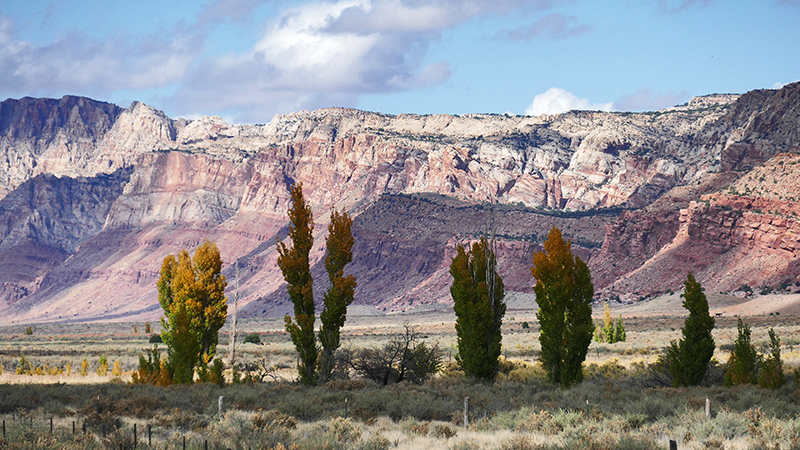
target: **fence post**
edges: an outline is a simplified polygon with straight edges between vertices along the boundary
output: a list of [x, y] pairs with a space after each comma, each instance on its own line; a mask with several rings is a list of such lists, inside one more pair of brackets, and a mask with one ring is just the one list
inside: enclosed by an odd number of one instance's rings
[[72, 424], [72, 433], [74, 437], [76, 430], [75, 424], [75, 422], [73, 419]]
[[151, 424], [148, 424], [147, 428], [148, 434], [148, 446], [151, 447], [152, 447], [151, 438]]
[[187, 449], [186, 448], [186, 438], [185, 434], [182, 438], [183, 444], [182, 446], [183, 450]]
[[349, 418], [348, 417], [348, 398], [346, 397], [344, 401], [345, 405], [345, 419]]
[[470, 401], [469, 397], [465, 397], [464, 404], [464, 427], [468, 429], [469, 423], [469, 417]]
[[6, 436], [6, 426], [5, 419], [3, 419], [3, 437], [5, 440]]
[[222, 420], [223, 410], [223, 396], [221, 396], [219, 397], [218, 406], [218, 410], [219, 420]]
[[674, 440], [670, 440], [669, 443], [669, 449], [672, 450], [677, 450], [677, 442]]
[[710, 419], [710, 399], [708, 398], [706, 398], [705, 409], [705, 413], [706, 419]]
[[54, 433], [53, 432], [53, 417], [51, 417], [50, 420], [50, 434]]
[[134, 423], [133, 426], [134, 448], [136, 448], [138, 442], [137, 441], [137, 425], [138, 424]]

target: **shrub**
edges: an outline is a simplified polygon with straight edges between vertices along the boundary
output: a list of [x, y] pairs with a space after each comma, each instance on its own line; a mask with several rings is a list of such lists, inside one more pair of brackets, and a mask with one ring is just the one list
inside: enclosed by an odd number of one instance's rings
[[387, 344], [383, 347], [362, 349], [352, 354], [348, 352], [343, 352], [343, 357], [349, 366], [362, 376], [382, 385], [386, 385], [407, 380], [420, 384], [426, 379], [437, 372], [441, 366], [443, 355], [437, 344], [430, 347], [424, 342], [416, 342], [422, 338], [413, 326], [406, 324], [404, 333], [396, 336]]
[[260, 334], [256, 332], [248, 333], [245, 337], [243, 343], [248, 344], [246, 343], [259, 344], [261, 343], [261, 339]]
[[450, 426], [446, 424], [435, 424], [431, 430], [430, 434], [435, 437], [445, 439], [449, 439], [457, 435], [457, 431]]
[[163, 341], [160, 334], [152, 334], [150, 338], [149, 339], [149, 343], [150, 343], [154, 344], [163, 343]]

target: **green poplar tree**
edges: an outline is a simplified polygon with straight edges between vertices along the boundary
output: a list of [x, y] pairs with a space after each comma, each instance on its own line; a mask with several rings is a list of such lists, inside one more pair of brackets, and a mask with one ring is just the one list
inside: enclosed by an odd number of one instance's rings
[[541, 360], [551, 382], [560, 384], [565, 387], [583, 380], [582, 365], [591, 342], [593, 329], [591, 301], [594, 294], [594, 290], [588, 266], [571, 252], [571, 243], [563, 240], [560, 229], [553, 227], [544, 243], [545, 252], [537, 252], [534, 256], [531, 272], [536, 281], [534, 290], [539, 308], [537, 315], [540, 325], [540, 342], [542, 350]]
[[715, 343], [711, 333], [715, 324], [715, 319], [709, 315], [708, 302], [701, 285], [696, 280], [692, 273], [688, 273], [685, 285], [683, 307], [688, 310], [689, 314], [681, 331], [683, 336], [679, 342], [672, 341], [667, 350], [667, 363], [674, 387], [691, 386], [697, 385], [705, 374], [715, 348]]
[[501, 333], [502, 319], [506, 310], [504, 299], [505, 292], [502, 278], [497, 274], [495, 254], [489, 242], [484, 236], [480, 241], [473, 244], [471, 252], [467, 253], [462, 245], [457, 247], [457, 254], [453, 259], [449, 269], [454, 281], [450, 290], [454, 303], [456, 323], [458, 354], [456, 358], [467, 376], [489, 382], [493, 381], [498, 371], [498, 358], [500, 354], [502, 337]]
[[780, 341], [772, 328], [770, 328], [769, 332], [771, 353], [770, 356], [764, 359], [759, 370], [758, 381], [759, 386], [763, 388], [775, 389], [779, 388], [785, 384], [785, 379], [781, 357], [780, 345]]
[[298, 369], [300, 381], [308, 386], [316, 382], [316, 369], [318, 350], [314, 333], [315, 309], [313, 294], [313, 282], [310, 271], [309, 254], [313, 244], [313, 218], [310, 206], [306, 203], [302, 189], [302, 183], [295, 183], [291, 189], [292, 204], [288, 213], [290, 224], [288, 237], [292, 240], [292, 247], [288, 247], [282, 242], [278, 242], [278, 263], [287, 284], [287, 290], [294, 307], [294, 322], [288, 314], [284, 317], [286, 328], [299, 355]]
[[626, 332], [624, 326], [623, 320], [621, 314], [620, 314], [617, 319], [614, 326], [614, 337], [613, 342], [626, 342]]
[[340, 330], [346, 320], [347, 306], [352, 303], [357, 282], [353, 275], [344, 275], [344, 267], [352, 261], [352, 248], [354, 241], [351, 229], [353, 220], [343, 210], [341, 214], [334, 210], [331, 214], [331, 221], [328, 228], [327, 251], [325, 266], [330, 282], [330, 286], [324, 297], [324, 306], [320, 317], [322, 324], [319, 333], [319, 338], [322, 345], [322, 352], [320, 359], [319, 377], [321, 382], [327, 381], [330, 377], [335, 366], [335, 353], [340, 344]]
[[757, 366], [759, 357], [756, 350], [751, 342], [751, 332], [750, 327], [739, 318], [737, 323], [738, 335], [734, 343], [734, 347], [728, 359], [727, 368], [724, 378], [724, 386], [730, 386], [742, 384], [756, 384], [757, 380]]

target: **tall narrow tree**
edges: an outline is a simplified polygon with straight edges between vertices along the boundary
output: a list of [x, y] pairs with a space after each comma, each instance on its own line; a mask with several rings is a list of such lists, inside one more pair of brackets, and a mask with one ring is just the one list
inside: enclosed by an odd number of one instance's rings
[[583, 379], [582, 365], [592, 339], [593, 324], [591, 302], [594, 292], [590, 271], [585, 263], [571, 252], [571, 243], [563, 240], [561, 231], [553, 226], [544, 244], [545, 252], [537, 252], [534, 256], [531, 272], [536, 281], [534, 290], [539, 308], [537, 315], [540, 325], [540, 342], [542, 350], [541, 361], [552, 383], [568, 386]]
[[728, 362], [723, 384], [727, 387], [742, 384], [757, 384], [758, 359], [759, 360], [758, 354], [751, 342], [751, 332], [750, 327], [739, 318], [737, 323], [738, 335], [734, 343], [734, 347], [729, 356]]
[[294, 307], [294, 322], [288, 313], [285, 317], [286, 330], [290, 333], [292, 341], [299, 355], [298, 369], [300, 381], [309, 386], [315, 382], [317, 358], [318, 351], [314, 332], [315, 312], [313, 293], [313, 282], [310, 272], [309, 254], [313, 244], [313, 231], [314, 225], [311, 209], [307, 204], [302, 191], [302, 183], [296, 183], [291, 189], [292, 205], [289, 210], [288, 215], [290, 220], [289, 237], [292, 241], [292, 247], [288, 247], [282, 242], [278, 242], [277, 247], [279, 253], [278, 264], [287, 283], [287, 290]]
[[451, 291], [455, 309], [458, 352], [457, 360], [464, 370], [466, 375], [484, 381], [493, 381], [497, 373], [502, 337], [501, 333], [502, 319], [506, 310], [504, 298], [505, 292], [502, 279], [497, 272], [495, 255], [489, 241], [484, 236], [480, 241], [473, 244], [471, 252], [467, 254], [463, 246], [459, 246], [450, 266], [450, 272], [453, 278]]
[[324, 297], [324, 306], [320, 317], [322, 324], [319, 333], [319, 338], [322, 345], [322, 353], [320, 357], [319, 377], [321, 382], [329, 380], [335, 365], [335, 353], [340, 344], [340, 330], [346, 320], [347, 306], [352, 303], [357, 282], [353, 275], [344, 275], [344, 267], [353, 260], [351, 251], [354, 241], [351, 229], [353, 220], [344, 211], [340, 213], [334, 210], [331, 214], [331, 221], [328, 228], [327, 249], [325, 264], [329, 279], [330, 285]]
[[218, 341], [218, 332], [227, 319], [227, 303], [224, 293], [227, 283], [224, 275], [220, 274], [222, 263], [218, 247], [212, 242], [207, 240], [196, 249], [193, 259], [186, 250], [181, 250], [177, 256], [169, 255], [164, 259], [159, 280], [157, 284], [160, 304], [165, 311], [166, 319], [161, 319], [163, 329], [161, 336], [168, 347], [168, 365], [174, 382], [187, 384], [193, 381], [194, 370], [200, 365], [214, 358]]
[[683, 306], [688, 310], [689, 314], [681, 331], [683, 336], [679, 342], [672, 341], [667, 350], [666, 357], [673, 387], [692, 386], [697, 385], [705, 374], [714, 351], [715, 345], [712, 333], [716, 320], [709, 313], [708, 302], [701, 285], [695, 278], [692, 273], [687, 273], [687, 279], [684, 283], [685, 288]]

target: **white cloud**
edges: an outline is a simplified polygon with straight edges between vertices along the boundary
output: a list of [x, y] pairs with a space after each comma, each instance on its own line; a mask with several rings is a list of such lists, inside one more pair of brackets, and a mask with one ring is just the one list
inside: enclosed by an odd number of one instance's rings
[[591, 110], [610, 111], [614, 106], [614, 102], [599, 104], [593, 104], [586, 98], [581, 99], [564, 89], [552, 87], [545, 92], [535, 96], [532, 103], [525, 111], [525, 115], [536, 116], [543, 114], [558, 114], [573, 110]]
[[143, 89], [166, 86], [181, 80], [189, 66], [198, 55], [196, 38], [180, 35], [167, 41], [151, 35], [133, 43], [120, 37], [102, 43], [89, 39], [79, 33], [73, 33], [47, 44], [35, 44], [14, 38], [13, 23], [10, 19], [0, 16], [0, 80], [0, 95], [25, 92], [29, 95], [60, 95], [66, 93], [82, 95], [104, 95], [112, 91]]

